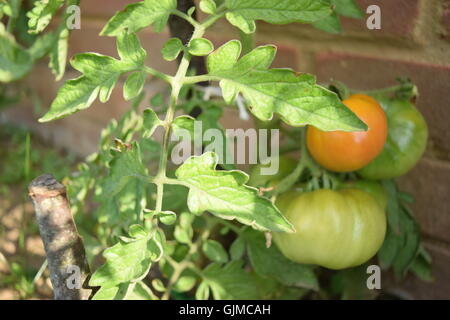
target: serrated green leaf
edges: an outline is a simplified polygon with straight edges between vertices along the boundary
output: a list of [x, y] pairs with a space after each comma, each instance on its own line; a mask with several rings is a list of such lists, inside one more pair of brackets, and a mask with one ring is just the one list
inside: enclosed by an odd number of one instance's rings
[[203, 243], [202, 248], [202, 249], [204, 253], [211, 261], [221, 263], [226, 263], [228, 260], [228, 254], [220, 243], [214, 240], [208, 240]]
[[152, 262], [157, 260], [162, 255], [161, 248], [153, 239], [149, 239], [147, 233], [144, 237], [140, 232], [139, 237], [128, 239], [127, 242], [121, 240], [120, 242], [105, 250], [103, 254], [107, 261], [105, 264], [95, 271], [88, 283], [92, 286], [101, 286], [104, 288], [109, 288], [117, 286], [119, 284], [135, 280], [143, 276], [149, 269]]
[[342, 103], [336, 94], [316, 84], [316, 80], [314, 76], [307, 74], [297, 74], [293, 71], [288, 69], [268, 69], [275, 56], [276, 50], [275, 46], [264, 46], [256, 48], [237, 61], [241, 47], [237, 40], [232, 40], [221, 47], [208, 56], [207, 65], [209, 74], [220, 80], [223, 96], [228, 103], [232, 103], [240, 91], [248, 103], [250, 111], [259, 119], [265, 121], [272, 119], [274, 113], [278, 113], [284, 122], [292, 126], [303, 126], [309, 124], [325, 131], [341, 130], [345, 131], [366, 130], [367, 126], [347, 107]]
[[161, 125], [161, 121], [157, 115], [152, 109], [148, 108], [144, 110], [143, 116], [144, 120], [143, 121], [144, 129], [143, 138], [149, 138], [151, 137], [158, 126]]
[[141, 93], [143, 89], [145, 84], [146, 74], [145, 72], [135, 72], [130, 75], [125, 82], [124, 87], [124, 96], [125, 100], [129, 101], [137, 96]]
[[83, 76], [79, 77], [79, 78], [67, 81], [59, 90], [56, 98], [53, 102], [48, 113], [38, 120], [40, 122], [45, 122], [61, 118], [87, 108], [94, 102], [98, 95], [100, 88], [97, 82]]
[[392, 264], [395, 274], [400, 278], [404, 277], [406, 273], [414, 261], [416, 257], [420, 247], [420, 232], [416, 222], [411, 218], [403, 208], [400, 218], [400, 222], [402, 231], [401, 238], [402, 242], [401, 244], [401, 248], [398, 252]]
[[183, 44], [180, 39], [176, 38], [170, 38], [164, 45], [161, 51], [162, 57], [167, 61], [172, 61], [176, 59], [180, 53], [184, 48]]
[[198, 56], [205, 56], [212, 52], [214, 49], [214, 47], [211, 41], [207, 39], [203, 38], [198, 38], [191, 40], [188, 47], [188, 51], [191, 55]]
[[128, 32], [136, 32], [152, 24], [154, 32], [161, 32], [166, 24], [171, 11], [176, 9], [177, 4], [176, 0], [145, 0], [145, 1], [134, 3], [129, 5], [123, 10], [118, 12], [111, 18], [103, 29], [100, 34], [108, 36], [115, 36], [119, 34], [124, 30], [128, 30]]
[[222, 267], [222, 265], [217, 263], [213, 263], [207, 266], [202, 272], [204, 281], [201, 285], [204, 283], [209, 286], [215, 299], [218, 300], [255, 300], [259, 298], [255, 277], [251, 274], [245, 271], [243, 267], [243, 261], [234, 261]]
[[212, 0], [201, 0], [199, 4], [200, 10], [208, 14], [214, 14], [216, 11], [216, 3]]
[[42, 0], [38, 0], [34, 2], [34, 8], [27, 13], [28, 21], [29, 33], [39, 33], [43, 31], [47, 27], [56, 11], [64, 4], [64, 0], [48, 0], [44, 1]]
[[117, 47], [118, 53], [122, 61], [127, 62], [131, 62], [133, 65], [138, 67], [143, 65], [146, 57], [147, 53], [143, 48], [136, 34], [134, 33], [128, 33], [124, 31], [117, 36]]
[[251, 230], [247, 230], [244, 234], [244, 237], [247, 242], [248, 254], [252, 265], [255, 271], [262, 276], [274, 278], [281, 283], [287, 286], [293, 286], [317, 290], [319, 289], [319, 283], [314, 271], [313, 267], [296, 263], [289, 260], [283, 256], [283, 255], [275, 245], [271, 245], [268, 249], [265, 244], [266, 242], [262, 233]]
[[217, 157], [213, 152], [209, 152], [197, 157], [192, 157], [186, 160], [176, 171], [176, 177], [189, 187], [188, 204], [189, 210], [196, 215], [208, 211], [219, 217], [230, 220], [235, 218], [240, 222], [261, 230], [284, 231], [293, 231], [293, 227], [273, 204], [270, 200], [259, 196], [256, 189], [244, 185], [248, 180], [248, 175], [240, 171], [219, 171], [215, 170], [217, 163]]
[[146, 170], [142, 162], [141, 153], [138, 145], [135, 141], [129, 149], [114, 152], [114, 157], [110, 164], [110, 172], [104, 183], [104, 193], [110, 197], [112, 197], [122, 190], [129, 181], [133, 179], [146, 179]]
[[226, 17], [229, 22], [246, 33], [253, 33], [256, 27], [255, 20], [262, 20], [269, 23], [276, 24], [284, 24], [296, 22], [303, 23], [311, 23], [321, 19], [331, 14], [332, 10], [328, 1], [320, 0], [310, 1], [312, 0], [280, 0], [275, 2], [271, 0], [226, 0], [225, 5], [227, 8]]
[[118, 60], [114, 58], [94, 53], [84, 53], [76, 55], [71, 61], [71, 65], [84, 75], [76, 79], [67, 81], [60, 89], [48, 112], [38, 121], [45, 122], [61, 118], [87, 108], [91, 106], [95, 99], [99, 96], [101, 102], [106, 102], [109, 98], [118, 78], [121, 74], [141, 68], [146, 54], [141, 47], [136, 35], [121, 33], [117, 40], [117, 47], [122, 60]]

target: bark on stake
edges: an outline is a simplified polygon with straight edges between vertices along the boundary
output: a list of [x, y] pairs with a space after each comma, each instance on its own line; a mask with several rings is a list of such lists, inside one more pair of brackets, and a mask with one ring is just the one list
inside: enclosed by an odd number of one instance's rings
[[89, 298], [92, 292], [91, 288], [87, 287], [90, 273], [88, 264], [86, 258], [85, 251], [82, 239], [79, 235], [72, 216], [64, 185], [55, 180], [52, 175], [44, 174], [33, 180], [29, 186], [29, 194], [32, 200], [40, 232], [44, 245], [47, 257], [49, 270], [54, 293], [54, 299], [61, 300], [84, 300]]

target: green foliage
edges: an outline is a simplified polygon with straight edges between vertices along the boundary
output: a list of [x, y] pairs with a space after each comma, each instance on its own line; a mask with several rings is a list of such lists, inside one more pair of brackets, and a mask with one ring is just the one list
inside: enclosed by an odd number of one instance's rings
[[[284, 218], [278, 210], [268, 199], [258, 196], [256, 189], [244, 185], [248, 179], [247, 175], [239, 171], [216, 171], [217, 159], [213, 153], [206, 153], [199, 157], [192, 157], [184, 162], [176, 171], [176, 175], [179, 180], [189, 187], [188, 206], [191, 212], [198, 214], [208, 211], [219, 217], [229, 220], [236, 219], [240, 222], [261, 230], [286, 231], [293, 231], [291, 224]], [[222, 192], [225, 188], [227, 192]]]
[[116, 13], [109, 21], [101, 32], [101, 35], [112, 36], [117, 36], [127, 29], [131, 33], [136, 32], [152, 24], [154, 32], [161, 32], [166, 24], [171, 11], [176, 9], [176, 0], [144, 0], [144, 1], [128, 5], [124, 10]]
[[[296, 22], [307, 23], [332, 31], [340, 29], [338, 15], [357, 18], [362, 14], [353, 1], [315, 0], [249, 0], [199, 1], [199, 8], [209, 16], [200, 22], [193, 19], [194, 7], [186, 13], [178, 11], [176, 0], [145, 0], [131, 4], [114, 15], [102, 30], [101, 35], [116, 37], [119, 59], [95, 53], [81, 53], [72, 58], [71, 65], [82, 74], [78, 78], [67, 81], [60, 89], [47, 114], [40, 118], [41, 122], [53, 121], [90, 107], [97, 97], [104, 104], [122, 75], [126, 74], [123, 93], [125, 99], [131, 102], [131, 109], [120, 120], [112, 120], [102, 132], [98, 150], [81, 164], [67, 186], [73, 209], [81, 218], [88, 213], [92, 219], [83, 222], [90, 260], [102, 250], [106, 262], [96, 270], [90, 280], [90, 286], [101, 286], [93, 299], [167, 299], [171, 298], [224, 299], [298, 299], [307, 294], [323, 294], [319, 284], [320, 268], [298, 264], [287, 259], [270, 241], [272, 232], [294, 232], [293, 227], [273, 203], [280, 190], [258, 189], [248, 186], [248, 175], [228, 164], [218, 164], [218, 155], [210, 152], [191, 157], [178, 167], [169, 164], [169, 155], [174, 146], [169, 136], [183, 129], [195, 134], [194, 120], [202, 121], [203, 129], [218, 129], [224, 141], [228, 139], [219, 121], [226, 107], [235, 108], [238, 102], [247, 106], [256, 120], [278, 125], [280, 120], [292, 127], [314, 126], [323, 130], [361, 131], [367, 129], [366, 125], [341, 102], [337, 94], [317, 84], [314, 76], [287, 69], [269, 69], [276, 54], [276, 46], [270, 45], [257, 47], [241, 57], [241, 43], [237, 40], [231, 40], [214, 51], [213, 43], [204, 37], [206, 30], [222, 17], [244, 33], [254, 33], [257, 21], [279, 24]], [[404, 203], [404, 197], [391, 182], [385, 182], [390, 198], [388, 205], [389, 229], [388, 237], [378, 257], [384, 267], [392, 266], [398, 276], [404, 276], [409, 269], [425, 279], [431, 278], [429, 267], [430, 259], [420, 244], [417, 225]], [[3, 27], [0, 39], [0, 46], [7, 54], [0, 58], [0, 77], [9, 81], [26, 75], [35, 60], [49, 53], [51, 68], [59, 78], [64, 71], [68, 31], [61, 27], [52, 33], [45, 34], [28, 49], [21, 48]], [[192, 38], [185, 44], [178, 38], [168, 39], [161, 51], [162, 57], [169, 62], [181, 57], [176, 75], [167, 75], [145, 65], [147, 54], [135, 33], [151, 25], [156, 33], [163, 30], [171, 13], [193, 24]], [[279, 183], [286, 191], [298, 183], [307, 190], [322, 187], [331, 189], [340, 178], [320, 168], [308, 157], [302, 137], [303, 129], [282, 126], [288, 132], [287, 139], [303, 156], [294, 171]], [[334, 274], [331, 280], [332, 293], [342, 298], [361, 297], [362, 269], [355, 268]], [[29, 16], [31, 33], [40, 33], [64, 1], [50, 1], [36, 4]], [[147, 76], [158, 77], [169, 85], [168, 95], [162, 91], [150, 99], [144, 95]], [[206, 56], [208, 74], [195, 75], [189, 68], [192, 56]], [[210, 97], [198, 84], [207, 81], [218, 81], [222, 91], [223, 100]], [[162, 143], [153, 140], [157, 127], [164, 132]], [[200, 113], [195, 119], [189, 114]], [[150, 273], [158, 276], [148, 279]], [[151, 268], [159, 271], [149, 273]]]
[[172, 61], [176, 59], [180, 53], [184, 48], [184, 47], [180, 39], [176, 38], [170, 38], [164, 45], [161, 51], [162, 55], [163, 58], [168, 61]]
[[327, 32], [336, 34], [341, 32], [342, 28], [340, 20], [339, 15], [342, 16], [356, 19], [360, 19], [364, 17], [364, 13], [359, 7], [355, 0], [329, 0], [330, 2], [335, 8], [334, 12], [328, 17], [314, 23], [313, 26], [319, 29]]
[[28, 24], [30, 33], [41, 33], [48, 25], [58, 9], [64, 4], [64, 0], [50, 0], [46, 1], [35, 1], [33, 9], [27, 13], [29, 19]]
[[[98, 96], [101, 102], [107, 102], [120, 75], [127, 72], [137, 70], [143, 67], [146, 54], [135, 34], [129, 34], [124, 32], [117, 37], [117, 48], [121, 60], [106, 56], [94, 53], [85, 53], [76, 55], [71, 61], [71, 65], [83, 75], [76, 79], [67, 81], [61, 89], [46, 115], [39, 119], [40, 122], [46, 122], [61, 118], [74, 113], [80, 110], [88, 108]], [[130, 95], [130, 88], [125, 85], [124, 92], [125, 97], [130, 98], [135, 95], [137, 90]]]
[[332, 12], [330, 4], [326, 1], [322, 0], [311, 1], [307, 0], [284, 0], [276, 1], [276, 6], [273, 0], [262, 0], [258, 1], [250, 0], [226, 0], [225, 5], [228, 10], [226, 14], [226, 18], [230, 23], [246, 33], [252, 33], [256, 30], [255, 20], [262, 20], [274, 24], [285, 24], [294, 22], [307, 23], [312, 23], [328, 16]]
[[267, 121], [272, 118], [274, 112], [278, 113], [285, 122], [292, 126], [302, 126], [309, 124], [326, 131], [337, 130], [355, 131], [366, 129], [366, 125], [353, 114], [339, 99], [335, 93], [317, 85], [313, 76], [306, 74], [297, 75], [294, 71], [287, 69], [268, 69], [276, 54], [276, 48], [272, 46], [263, 46], [257, 48], [238, 60], [241, 50], [241, 45], [239, 41], [234, 40], [227, 43], [208, 56], [207, 66], [209, 74], [219, 79], [225, 101], [231, 104], [240, 91], [251, 106], [251, 112], [260, 120]]
[[[68, 12], [61, 13], [61, 21], [58, 27], [51, 31], [43, 33], [53, 18], [58, 14], [58, 10], [63, 6], [77, 5], [80, 0], [51, 0], [47, 1], [39, 0], [35, 0], [31, 10], [25, 12], [25, 4], [21, 1], [10, 1], [0, 7], [0, 17], [2, 12], [9, 16], [6, 28], [1, 22], [0, 25], [0, 48], [3, 54], [0, 58], [0, 82], [10, 82], [18, 80], [31, 71], [37, 60], [45, 56], [49, 57], [49, 66], [55, 75], [56, 80], [61, 79], [65, 71], [68, 45], [69, 31], [65, 21], [69, 16]], [[17, 42], [29, 44], [30, 48], [25, 48]], [[20, 25], [22, 17], [25, 19], [24, 26]]]

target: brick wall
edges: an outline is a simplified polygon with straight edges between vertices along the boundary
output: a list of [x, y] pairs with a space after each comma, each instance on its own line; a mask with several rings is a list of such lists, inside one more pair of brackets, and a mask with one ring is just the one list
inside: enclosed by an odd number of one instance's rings
[[[450, 211], [449, 207], [450, 181], [450, 97], [449, 93], [450, 85], [450, 0], [358, 0], [363, 9], [374, 3], [381, 7], [382, 19], [382, 30], [368, 30], [365, 20], [343, 19], [344, 32], [339, 35], [330, 35], [307, 26], [296, 24], [281, 26], [272, 26], [262, 23], [258, 25], [257, 43], [275, 43], [279, 49], [275, 66], [291, 67], [300, 71], [314, 73], [322, 83], [333, 79], [340, 80], [357, 89], [376, 89], [394, 84], [396, 76], [409, 77], [419, 86], [418, 107], [425, 116], [430, 128], [429, 148], [424, 158], [413, 171], [401, 180], [403, 188], [414, 194], [417, 200], [413, 208], [421, 226], [426, 246], [430, 251], [434, 260], [435, 283], [427, 284], [412, 278], [392, 288], [411, 298], [450, 298]], [[99, 131], [109, 118], [120, 116], [128, 107], [118, 86], [107, 104], [96, 103], [88, 110], [50, 124], [37, 124], [29, 108], [13, 108], [7, 117], [27, 123], [60, 146], [68, 147], [82, 154], [94, 151]], [[91, 50], [117, 57], [114, 38], [97, 36], [107, 18], [131, 1], [119, 0], [82, 1], [82, 28], [73, 32], [70, 41], [70, 55]], [[154, 34], [147, 30], [140, 34], [144, 46], [148, 51], [148, 64], [160, 70], [173, 73], [176, 66], [161, 59], [159, 52], [168, 35], [167, 30], [161, 34]], [[61, 83], [55, 83], [46, 66], [42, 64], [29, 79], [29, 83], [39, 92], [44, 106], [50, 103]], [[238, 36], [235, 30], [227, 24], [220, 22], [207, 35], [218, 45]], [[224, 124], [236, 127], [236, 114], [227, 114]], [[162, 87], [161, 83], [154, 81], [147, 85], [148, 92], [156, 92]], [[65, 78], [72, 78], [74, 73], [70, 70]], [[239, 123], [245, 126], [249, 123]]]

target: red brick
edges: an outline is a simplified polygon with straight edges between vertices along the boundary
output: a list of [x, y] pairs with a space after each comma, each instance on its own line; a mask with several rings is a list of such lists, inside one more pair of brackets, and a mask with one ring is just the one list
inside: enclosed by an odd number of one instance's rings
[[416, 201], [411, 207], [423, 233], [430, 237], [444, 241], [450, 242], [450, 208], [449, 199], [450, 163], [424, 158], [418, 164], [414, 169], [400, 180], [401, 189], [415, 195]]
[[125, 8], [129, 4], [139, 2], [136, 0], [98, 0], [92, 1], [81, 1], [80, 4], [82, 18], [85, 17], [103, 17], [107, 19], [113, 16], [116, 12], [121, 10]]
[[450, 264], [450, 250], [448, 245], [435, 242], [425, 242], [425, 247], [431, 255], [433, 260], [432, 265], [432, 271], [434, 279], [432, 282], [427, 282], [423, 281], [411, 274], [405, 280], [400, 283], [393, 284], [391, 279], [385, 280], [386, 285], [383, 284], [383, 278], [382, 281], [382, 289], [390, 291], [399, 295], [407, 299], [428, 300], [436, 299], [439, 300], [446, 300], [450, 299], [450, 274], [448, 271], [448, 267]]
[[398, 77], [410, 77], [418, 87], [420, 94], [418, 98], [418, 107], [424, 115], [429, 125], [430, 132], [430, 136], [436, 146], [448, 153], [450, 149], [450, 129], [448, 131], [450, 115], [450, 96], [448, 92], [450, 80], [450, 66], [417, 63], [372, 57], [335, 53], [324, 53], [316, 56], [317, 74], [319, 81], [327, 82], [331, 79], [339, 80], [356, 89], [374, 89], [386, 87], [397, 83], [395, 79]]
[[343, 25], [345, 31], [361, 31], [368, 32], [376, 36], [398, 36], [406, 38], [412, 37], [412, 35], [416, 21], [419, 15], [419, 0], [380, 0], [376, 1], [370, 0], [357, 0], [358, 3], [363, 11], [364, 13], [370, 5], [378, 5], [381, 10], [381, 30], [369, 30], [366, 24], [369, 14], [366, 14], [366, 17], [362, 19], [354, 19], [346, 18], [342, 19]]

